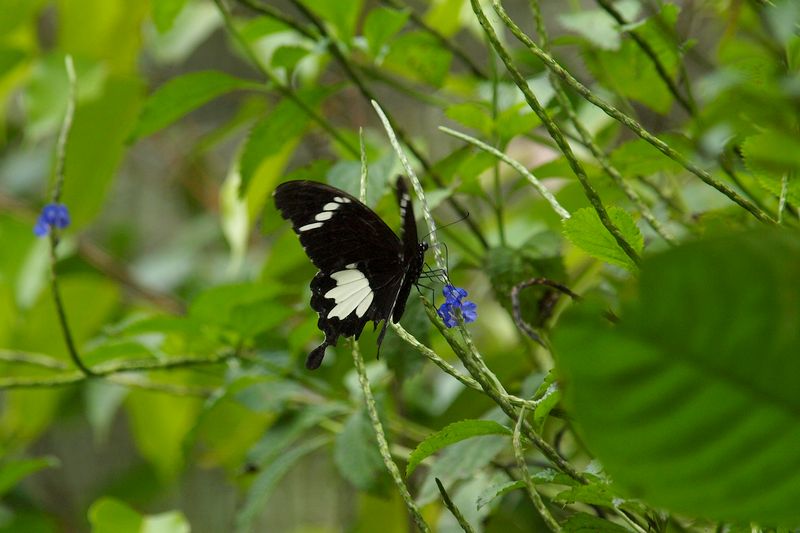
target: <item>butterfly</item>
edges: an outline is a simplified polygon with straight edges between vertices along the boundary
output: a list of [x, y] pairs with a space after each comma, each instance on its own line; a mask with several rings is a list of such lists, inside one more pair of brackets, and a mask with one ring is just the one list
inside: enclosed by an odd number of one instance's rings
[[377, 343], [380, 348], [389, 320], [396, 323], [402, 317], [412, 286], [416, 284], [422, 272], [427, 243], [419, 243], [414, 214], [405, 178], [397, 178], [396, 192], [402, 223], [402, 234], [400, 239], [373, 210], [345, 191], [322, 183], [302, 180], [285, 182], [277, 187], [273, 194], [275, 203], [283, 218], [290, 221], [308, 257], [319, 270], [311, 282], [311, 306], [319, 315], [318, 326], [325, 336], [324, 341], [308, 355], [305, 366], [310, 370], [320, 366], [328, 346], [335, 346], [339, 337], [359, 337], [365, 325], [372, 320], [374, 329], [383, 321]]

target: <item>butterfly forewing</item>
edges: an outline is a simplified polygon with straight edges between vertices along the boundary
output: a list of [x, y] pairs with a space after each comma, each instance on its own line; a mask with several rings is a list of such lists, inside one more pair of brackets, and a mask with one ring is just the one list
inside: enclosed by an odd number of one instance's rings
[[[409, 268], [417, 260], [417, 256], [408, 256], [409, 239], [413, 239], [416, 251], [416, 228], [408, 226], [409, 215], [413, 227], [413, 214], [405, 185], [400, 179], [398, 185], [398, 197], [404, 221], [403, 243], [377, 214], [348, 193], [321, 183], [306, 181], [287, 182], [279, 186], [274, 193], [276, 204], [284, 218], [289, 219], [310, 259], [320, 270], [311, 283], [312, 295], [311, 306], [319, 315], [318, 326], [325, 335], [325, 341], [308, 356], [307, 368], [316, 368], [320, 365], [326, 346], [335, 345], [339, 336], [358, 338], [365, 324], [370, 321], [375, 324], [390, 317], [397, 321], [401, 314], [411, 286], [417, 279], [421, 266]], [[412, 280], [407, 277], [408, 271], [416, 271]]]

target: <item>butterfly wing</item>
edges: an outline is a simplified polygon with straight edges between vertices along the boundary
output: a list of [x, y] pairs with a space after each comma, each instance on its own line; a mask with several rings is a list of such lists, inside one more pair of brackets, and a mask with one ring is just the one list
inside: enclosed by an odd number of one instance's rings
[[320, 365], [327, 346], [336, 344], [339, 336], [358, 338], [367, 322], [371, 321], [375, 324], [390, 317], [404, 280], [404, 251], [401, 241], [374, 211], [344, 191], [321, 183], [306, 181], [292, 181], [281, 184], [274, 193], [276, 205], [284, 218], [290, 220], [309, 258], [320, 270], [311, 283], [312, 294], [311, 306], [319, 315], [318, 326], [325, 335], [325, 341], [309, 354], [306, 365], [310, 370]]

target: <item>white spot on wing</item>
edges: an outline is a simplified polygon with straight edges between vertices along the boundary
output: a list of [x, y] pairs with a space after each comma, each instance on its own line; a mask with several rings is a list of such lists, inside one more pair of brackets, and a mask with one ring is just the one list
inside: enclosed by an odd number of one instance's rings
[[334, 288], [325, 293], [324, 297], [335, 300], [337, 304], [340, 303], [351, 296], [353, 294], [364, 288], [369, 286], [368, 280], [361, 278], [359, 280], [344, 284], [339, 284]]
[[337, 282], [337, 286], [359, 280], [360, 279], [365, 279], [365, 277], [359, 270], [353, 269], [349, 269], [347, 270], [343, 270], [334, 273], [329, 276]]
[[313, 223], [307, 224], [298, 228], [298, 232], [303, 232], [322, 227], [322, 222], [317, 222]]
[[331, 278], [338, 284], [324, 294], [324, 298], [333, 299], [336, 304], [328, 314], [328, 318], [337, 318], [344, 319], [354, 311], [359, 318], [364, 316], [374, 299], [374, 294], [369, 285], [369, 281], [363, 273], [355, 268], [355, 263], [346, 265], [346, 269], [331, 274]]
[[370, 306], [372, 302], [375, 294], [371, 291], [367, 295], [362, 301], [356, 309], [356, 314], [359, 318], [364, 316]]
[[325, 221], [330, 219], [333, 215], [333, 213], [329, 211], [324, 211], [319, 213], [315, 216], [315, 220], [320, 221]]
[[323, 207], [323, 210], [328, 211], [335, 211], [340, 205], [339, 203], [333, 202], [328, 202], [330, 203], [326, 203]]
[[355, 269], [356, 267], [356, 263], [349, 263], [351, 264], [347, 264], [346, 267], [348, 269]]
[[368, 284], [357, 291], [352, 293], [342, 301], [335, 306], [330, 312], [328, 316], [330, 318], [337, 317], [343, 319], [347, 317], [352, 312], [358, 308], [359, 306], [372, 292]]

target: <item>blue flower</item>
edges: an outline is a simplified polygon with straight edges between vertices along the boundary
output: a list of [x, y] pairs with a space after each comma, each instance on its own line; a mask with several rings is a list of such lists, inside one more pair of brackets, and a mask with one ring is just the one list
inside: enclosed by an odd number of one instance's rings
[[51, 227], [63, 229], [69, 226], [71, 222], [69, 212], [66, 206], [62, 204], [51, 203], [44, 206], [40, 215], [34, 227], [34, 234], [40, 238], [48, 234]]
[[438, 309], [437, 313], [448, 328], [452, 328], [458, 324], [457, 310], [460, 313], [465, 323], [475, 322], [477, 315], [477, 305], [473, 302], [463, 300], [468, 294], [465, 289], [448, 284], [443, 289], [443, 294], [446, 300]]

